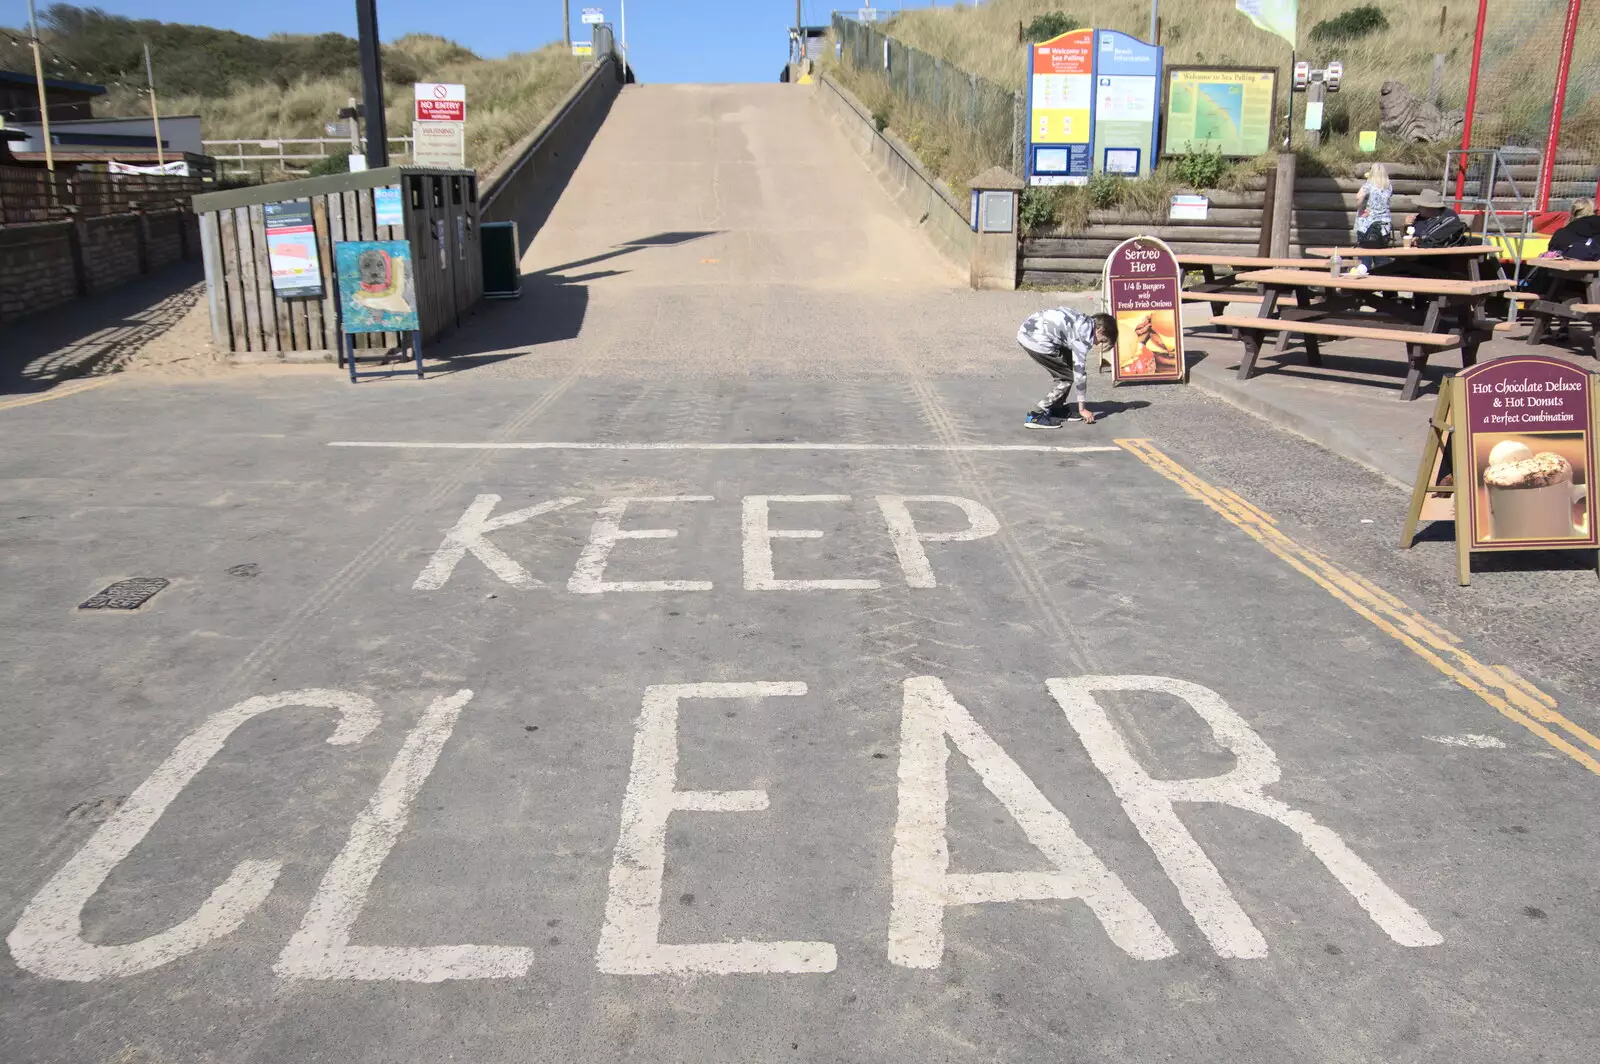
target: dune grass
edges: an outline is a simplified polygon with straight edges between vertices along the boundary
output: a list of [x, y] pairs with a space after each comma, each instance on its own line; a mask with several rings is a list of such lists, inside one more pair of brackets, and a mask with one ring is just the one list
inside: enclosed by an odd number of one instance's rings
[[[409, 35], [385, 47], [386, 117], [391, 136], [410, 135], [413, 112], [412, 81], [460, 82], [467, 86], [466, 165], [487, 172], [520, 137], [530, 131], [580, 78], [583, 64], [557, 44], [500, 59], [482, 59], [452, 41], [429, 35]], [[351, 96], [362, 97], [359, 69], [338, 77], [297, 80], [285, 87], [270, 83], [249, 85], [222, 96], [187, 95], [161, 98], [162, 111], [173, 114], [200, 114], [206, 139], [272, 139], [325, 136], [324, 123], [332, 121]], [[106, 115], [145, 115], [148, 105], [143, 95], [131, 89], [114, 89], [97, 109]]]

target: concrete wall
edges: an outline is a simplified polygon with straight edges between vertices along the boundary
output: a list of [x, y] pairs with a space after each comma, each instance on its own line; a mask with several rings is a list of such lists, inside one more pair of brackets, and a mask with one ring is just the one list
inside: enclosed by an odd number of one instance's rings
[[965, 275], [971, 268], [973, 234], [970, 227], [968, 206], [959, 202], [952, 191], [922, 166], [912, 151], [892, 135], [879, 131], [867, 109], [847, 90], [823, 74], [813, 89], [796, 90], [814, 92], [816, 101], [835, 122], [908, 217], [923, 230], [941, 254]]
[[194, 216], [184, 210], [103, 216], [71, 221], [0, 227], [0, 322], [9, 321], [86, 296], [91, 296], [198, 254], [198, 239]]
[[614, 57], [603, 56], [542, 123], [520, 141], [499, 165], [484, 177], [480, 194], [481, 219], [486, 222], [517, 221], [523, 251], [545, 219], [622, 87], [622, 70]]

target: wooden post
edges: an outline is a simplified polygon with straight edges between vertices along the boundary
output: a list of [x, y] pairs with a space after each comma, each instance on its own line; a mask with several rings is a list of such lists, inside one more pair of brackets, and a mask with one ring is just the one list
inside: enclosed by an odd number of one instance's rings
[[1273, 257], [1287, 257], [1289, 252], [1294, 201], [1294, 191], [1296, 171], [1296, 155], [1292, 152], [1281, 152], [1278, 156], [1275, 176], [1271, 220], [1271, 239], [1270, 252]]
[[1326, 85], [1323, 80], [1315, 80], [1307, 87], [1307, 97], [1306, 112], [1308, 116], [1316, 113], [1318, 123], [1314, 129], [1307, 122], [1307, 145], [1314, 148], [1321, 146], [1323, 135], [1322, 131], [1325, 121], [1322, 111], [1325, 105]]
[[[1268, 257], [1272, 253], [1274, 208], [1276, 196], [1276, 180], [1274, 175], [1266, 181], [1258, 231], [1257, 256]], [[1206, 267], [1206, 281], [1212, 281], [1211, 268]], [[1219, 314], [1224, 313], [1220, 305], [1214, 305], [1214, 313]]]

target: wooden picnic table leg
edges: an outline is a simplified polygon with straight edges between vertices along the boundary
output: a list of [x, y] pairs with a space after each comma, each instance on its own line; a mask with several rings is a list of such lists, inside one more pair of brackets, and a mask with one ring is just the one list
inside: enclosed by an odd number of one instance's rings
[[1549, 324], [1550, 318], [1549, 314], [1535, 309], [1531, 309], [1527, 312], [1532, 321], [1529, 333], [1526, 339], [1526, 344], [1530, 346], [1538, 346], [1542, 343]]
[[[1239, 329], [1238, 334], [1245, 346], [1245, 354], [1240, 363], [1237, 375], [1239, 380], [1247, 380], [1252, 374], [1256, 361], [1259, 356], [1264, 333], [1258, 330]], [[1275, 317], [1279, 291], [1274, 287], [1262, 285], [1263, 296], [1257, 316], [1266, 320]]]
[[1457, 326], [1461, 340], [1462, 363], [1464, 368], [1468, 368], [1476, 364], [1478, 350], [1481, 344], [1483, 334], [1490, 329], [1480, 310], [1480, 300], [1472, 299], [1456, 304], [1456, 314]]
[[[1408, 402], [1414, 400], [1420, 387], [1420, 380], [1427, 363], [1430, 350], [1426, 345], [1408, 343], [1406, 347], [1408, 359], [1408, 370], [1401, 394], [1401, 399]], [[1442, 297], [1430, 302], [1422, 328], [1423, 332], [1433, 332], [1437, 327], [1444, 302]]]

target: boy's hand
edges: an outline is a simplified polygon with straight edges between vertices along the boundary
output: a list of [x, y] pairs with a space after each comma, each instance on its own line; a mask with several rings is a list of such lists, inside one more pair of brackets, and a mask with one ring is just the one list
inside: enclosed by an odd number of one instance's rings
[[1085, 424], [1092, 424], [1097, 420], [1097, 416], [1085, 406], [1080, 404], [1079, 407], [1079, 412], [1082, 417]]

